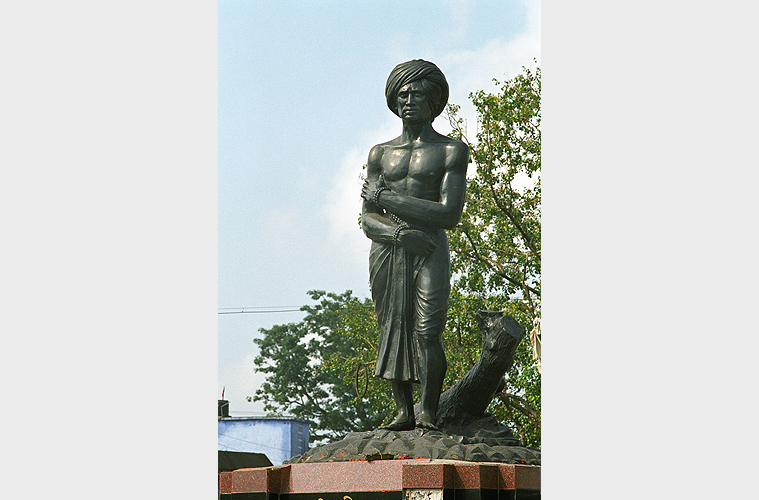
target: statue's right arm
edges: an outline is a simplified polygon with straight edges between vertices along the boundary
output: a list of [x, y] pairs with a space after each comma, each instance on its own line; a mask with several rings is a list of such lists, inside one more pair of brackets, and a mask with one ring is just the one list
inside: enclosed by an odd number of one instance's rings
[[[393, 240], [393, 234], [395, 230], [396, 224], [384, 216], [384, 210], [377, 205], [371, 200], [364, 199], [362, 207], [361, 225], [364, 233], [367, 237], [375, 241], [384, 242], [389, 242]], [[371, 181], [376, 181], [380, 178], [383, 149], [381, 145], [376, 145], [371, 149], [367, 163], [367, 179]]]
[[[419, 230], [407, 228], [402, 229], [397, 236], [397, 242], [394, 242], [395, 231], [398, 225], [393, 221], [385, 217], [384, 212], [373, 200], [364, 198], [362, 210], [361, 224], [365, 235], [374, 241], [399, 244], [408, 252], [413, 254], [428, 255], [434, 250], [437, 244], [431, 237]], [[380, 146], [375, 146], [370, 152], [367, 164], [367, 180], [373, 182], [379, 181], [381, 173], [381, 160], [384, 149]]]

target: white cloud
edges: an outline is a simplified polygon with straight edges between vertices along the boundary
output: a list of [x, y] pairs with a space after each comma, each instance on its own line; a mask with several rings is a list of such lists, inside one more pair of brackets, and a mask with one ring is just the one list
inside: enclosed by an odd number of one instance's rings
[[357, 223], [362, 203], [360, 195], [363, 182], [361, 177], [364, 172], [361, 167], [366, 164], [369, 151], [373, 146], [398, 136], [400, 132], [399, 120], [393, 116], [385, 121], [382, 126], [371, 132], [364, 134], [360, 145], [346, 152], [340, 163], [340, 168], [328, 197], [328, 201], [322, 209], [329, 224], [329, 236], [327, 244], [334, 255], [339, 255], [341, 265], [358, 267], [363, 270], [368, 264], [369, 241], [359, 229]]
[[231, 416], [237, 416], [259, 414], [264, 414], [263, 403], [259, 402], [248, 402], [245, 397], [254, 395], [256, 389], [260, 387], [265, 380], [265, 375], [255, 371], [254, 354], [249, 353], [231, 363], [220, 366], [218, 382], [219, 386], [219, 399], [221, 399], [221, 391], [224, 387], [225, 399], [229, 401]]
[[452, 21], [448, 25], [453, 28], [446, 32], [446, 36], [454, 40], [464, 40], [469, 30], [470, 24], [471, 0], [445, 0], [444, 4]]

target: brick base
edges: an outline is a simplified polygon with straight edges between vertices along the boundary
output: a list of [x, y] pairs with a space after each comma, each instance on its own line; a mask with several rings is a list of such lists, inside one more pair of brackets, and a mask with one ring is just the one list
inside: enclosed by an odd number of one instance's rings
[[351, 500], [374, 499], [444, 499], [453, 498], [460, 499], [515, 498], [528, 500], [540, 498], [540, 466], [443, 460], [410, 459], [406, 460], [388, 460], [294, 464], [260, 468], [243, 469], [219, 473], [219, 491], [222, 499], [265, 499], [296, 500], [301, 499], [344, 500], [347, 495]]

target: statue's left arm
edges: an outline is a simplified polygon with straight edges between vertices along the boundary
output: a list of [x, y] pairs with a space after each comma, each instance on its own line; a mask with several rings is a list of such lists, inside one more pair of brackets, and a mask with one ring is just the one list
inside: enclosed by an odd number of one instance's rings
[[439, 202], [402, 195], [387, 189], [382, 191], [377, 198], [380, 206], [413, 224], [451, 229], [457, 225], [462, 215], [465, 200], [466, 182], [466, 171], [469, 159], [469, 149], [464, 143], [457, 141], [446, 146], [445, 165], [445, 172], [441, 181]]

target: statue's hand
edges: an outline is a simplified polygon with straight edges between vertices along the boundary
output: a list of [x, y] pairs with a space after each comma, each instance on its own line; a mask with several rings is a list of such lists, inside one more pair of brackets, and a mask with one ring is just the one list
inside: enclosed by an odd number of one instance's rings
[[400, 246], [409, 253], [426, 256], [433, 252], [437, 245], [434, 239], [421, 230], [407, 228], [400, 231], [397, 239]]
[[378, 180], [374, 181], [366, 180], [363, 185], [361, 197], [368, 201], [372, 201], [376, 202], [375, 197], [377, 192], [383, 189], [388, 189], [385, 184], [384, 180], [381, 176]]

